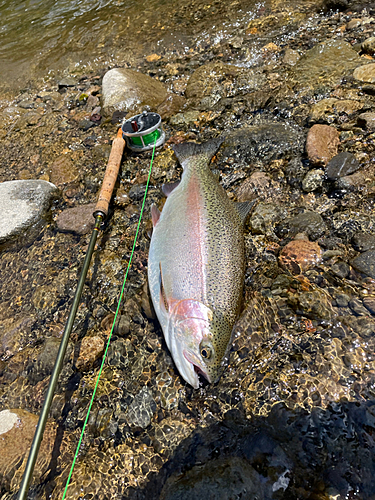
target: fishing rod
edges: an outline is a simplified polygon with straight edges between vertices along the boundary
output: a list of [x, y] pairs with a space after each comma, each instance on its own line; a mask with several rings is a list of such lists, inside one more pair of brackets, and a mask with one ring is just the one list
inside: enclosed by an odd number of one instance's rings
[[47, 421], [48, 416], [69, 340], [80, 301], [85, 281], [100, 228], [108, 213], [109, 205], [117, 178], [125, 145], [124, 136], [128, 146], [131, 150], [140, 152], [152, 149], [163, 144], [165, 140], [165, 134], [161, 126], [161, 117], [156, 113], [144, 112], [125, 121], [118, 130], [117, 135], [113, 142], [100, 193], [93, 215], [96, 220], [87, 251], [70, 312], [63, 334], [46, 395], [39, 418], [18, 494], [17, 500], [26, 500]]

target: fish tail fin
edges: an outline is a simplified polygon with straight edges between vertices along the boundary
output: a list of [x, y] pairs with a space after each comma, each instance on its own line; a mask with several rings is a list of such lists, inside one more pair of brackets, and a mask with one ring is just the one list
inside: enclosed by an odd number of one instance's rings
[[224, 140], [224, 137], [221, 136], [208, 142], [199, 144], [191, 142], [182, 143], [174, 146], [173, 149], [181, 165], [185, 168], [184, 164], [188, 159], [189, 162], [198, 156], [203, 157], [207, 160], [207, 164], [208, 164], [217, 151]]

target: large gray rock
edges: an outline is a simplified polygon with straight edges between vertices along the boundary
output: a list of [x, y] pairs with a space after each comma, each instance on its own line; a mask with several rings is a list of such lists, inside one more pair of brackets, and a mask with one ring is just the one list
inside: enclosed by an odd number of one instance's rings
[[0, 248], [16, 241], [17, 243], [28, 244], [38, 235], [45, 221], [52, 200], [57, 191], [56, 185], [42, 180], [17, 180], [4, 182], [0, 184], [0, 210], [1, 214], [0, 223]]
[[103, 110], [106, 115], [110, 115], [115, 111], [119, 111], [130, 112], [134, 114], [142, 111], [147, 105], [153, 112], [167, 98], [167, 91], [162, 83], [144, 74], [129, 69], [119, 68], [115, 68], [110, 70], [104, 75], [102, 84], [103, 102]]

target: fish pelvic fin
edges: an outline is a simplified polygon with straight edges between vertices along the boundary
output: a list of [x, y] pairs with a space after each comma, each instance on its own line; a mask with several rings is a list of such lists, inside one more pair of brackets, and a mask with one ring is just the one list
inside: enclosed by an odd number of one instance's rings
[[245, 224], [246, 219], [256, 202], [256, 200], [254, 200], [250, 202], [249, 201], [243, 202], [236, 202], [235, 205], [236, 209], [240, 216], [242, 224]]
[[191, 161], [198, 156], [203, 157], [207, 160], [207, 164], [208, 164], [219, 148], [224, 141], [224, 137], [221, 136], [217, 138], [207, 142], [200, 144], [191, 142], [181, 143], [174, 146], [173, 147], [175, 154], [183, 168], [185, 168], [185, 161]]

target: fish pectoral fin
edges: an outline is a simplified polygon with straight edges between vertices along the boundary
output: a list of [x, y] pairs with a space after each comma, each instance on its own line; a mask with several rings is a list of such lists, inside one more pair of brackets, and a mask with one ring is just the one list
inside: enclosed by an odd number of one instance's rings
[[177, 181], [172, 183], [163, 184], [162, 187], [162, 191], [166, 197], [168, 197], [176, 187], [180, 184], [180, 180]]
[[244, 224], [247, 217], [257, 200], [254, 200], [250, 202], [249, 201], [243, 202], [237, 202], [236, 201], [235, 206], [240, 216], [242, 224], [243, 223]]
[[157, 206], [154, 204], [152, 204], [151, 207], [151, 215], [152, 219], [153, 227], [155, 227], [160, 217], [161, 213]]
[[163, 283], [163, 277], [162, 272], [161, 263], [159, 263], [160, 277], [160, 304], [165, 307], [164, 308], [166, 312], [169, 310], [169, 305], [166, 296], [165, 289]]

